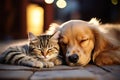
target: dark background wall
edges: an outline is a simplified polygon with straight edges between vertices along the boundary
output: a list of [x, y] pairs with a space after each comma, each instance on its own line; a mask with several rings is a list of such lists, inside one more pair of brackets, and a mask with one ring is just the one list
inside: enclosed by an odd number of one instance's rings
[[120, 23], [120, 0], [66, 0], [67, 2], [67, 7], [66, 7], [63, 9], [58, 8], [55, 3], [58, 0], [55, 0], [53, 4], [47, 4], [43, 1], [45, 0], [0, 0], [0, 41], [10, 40], [15, 39], [20, 39], [27, 38], [27, 33], [26, 16], [26, 8], [28, 4], [32, 3], [37, 4], [43, 7], [45, 12], [44, 15], [44, 30], [48, 29], [48, 28], [50, 24], [51, 23], [55, 21], [62, 22], [72, 19], [80, 19], [88, 21], [89, 20], [93, 17], [95, 17], [101, 20], [102, 23]]

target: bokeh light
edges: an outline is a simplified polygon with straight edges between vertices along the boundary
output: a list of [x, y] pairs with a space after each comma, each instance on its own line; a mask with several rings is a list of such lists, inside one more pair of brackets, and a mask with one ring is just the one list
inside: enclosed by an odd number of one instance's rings
[[60, 8], [65, 8], [67, 6], [67, 2], [64, 0], [58, 0], [56, 3], [57, 7]]
[[111, 0], [111, 1], [113, 5], [117, 5], [118, 4], [118, 0]]
[[38, 35], [42, 33], [43, 31], [44, 17], [44, 9], [41, 7], [35, 4], [30, 4], [29, 6], [28, 4], [27, 11], [27, 32], [31, 32], [35, 34], [36, 35]]
[[55, 1], [53, 0], [46, 0], [45, 1], [47, 4], [51, 4]]

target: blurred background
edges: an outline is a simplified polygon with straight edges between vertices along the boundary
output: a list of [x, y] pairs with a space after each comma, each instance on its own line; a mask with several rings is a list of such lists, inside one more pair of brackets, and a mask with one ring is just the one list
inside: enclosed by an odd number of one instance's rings
[[36, 35], [38, 35], [42, 33], [49, 28], [49, 25], [53, 22], [61, 23], [72, 19], [79, 19], [89, 21], [91, 18], [96, 17], [96, 18], [101, 20], [102, 23], [111, 23], [116, 24], [120, 23], [120, 0], [0, 0], [0, 41], [6, 41], [18, 39], [22, 39], [27, 38], [27, 34], [28, 32], [32, 32]]

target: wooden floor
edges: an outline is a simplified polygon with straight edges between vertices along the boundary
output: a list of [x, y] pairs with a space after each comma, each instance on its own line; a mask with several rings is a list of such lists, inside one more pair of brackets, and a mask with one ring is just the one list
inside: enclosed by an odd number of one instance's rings
[[[103, 66], [101, 67], [94, 65], [90, 64], [84, 67], [79, 66], [71, 67], [66, 65], [56, 66], [53, 68], [45, 68], [41, 69], [28, 67], [23, 66], [11, 65], [4, 64], [0, 64], [0, 80], [8, 79], [10, 80], [14, 79], [17, 80], [21, 80], [19, 79], [24, 80], [28, 79], [31, 80], [38, 80], [36, 79], [43, 80], [57, 80], [55, 79], [60, 80], [120, 80], [120, 65]], [[12, 43], [12, 44], [16, 42], [18, 43], [18, 41], [15, 41], [11, 42], [4, 42], [0, 43], [0, 53], [5, 49]], [[19, 41], [19, 43], [21, 43], [24, 41]]]
[[34, 80], [57, 80], [55, 79], [60, 80], [120, 80], [120, 65], [116, 65], [108, 66], [99, 67], [94, 65], [88, 65], [84, 67], [77, 66], [73, 67], [68, 66], [64, 65], [60, 66], [57, 66], [53, 68], [47, 68], [41, 69], [28, 67], [13, 65], [8, 65], [0, 64], [0, 80], [8, 79], [11, 80], [27, 80], [25, 79]]

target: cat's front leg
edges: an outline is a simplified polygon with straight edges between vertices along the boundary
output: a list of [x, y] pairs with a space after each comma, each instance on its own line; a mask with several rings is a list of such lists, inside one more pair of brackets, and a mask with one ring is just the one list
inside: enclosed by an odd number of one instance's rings
[[42, 61], [34, 59], [29, 59], [31, 60], [26, 60], [21, 62], [22, 65], [27, 66], [39, 68], [49, 68], [54, 67], [54, 63], [52, 62], [47, 61], [47, 62]]
[[39, 68], [43, 68], [44, 66], [42, 62], [36, 61], [23, 61], [22, 60], [21, 65], [32, 67]]
[[33, 58], [29, 56], [27, 56], [15, 62], [18, 64], [31, 67], [42, 68], [44, 67], [44, 63]]

